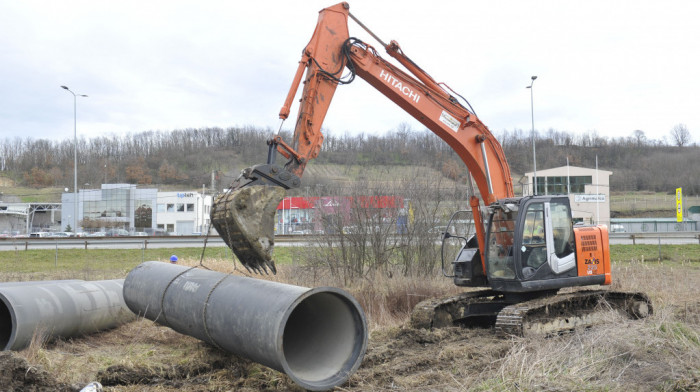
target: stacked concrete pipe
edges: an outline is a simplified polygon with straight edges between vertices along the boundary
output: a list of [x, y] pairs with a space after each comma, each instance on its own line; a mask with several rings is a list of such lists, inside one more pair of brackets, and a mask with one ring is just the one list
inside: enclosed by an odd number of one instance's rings
[[28, 346], [35, 334], [41, 334], [41, 338], [48, 339], [60, 337], [64, 338], [78, 336], [112, 328], [134, 319], [134, 314], [127, 308], [122, 295], [123, 280], [90, 281], [73, 280], [59, 281], [14, 282], [0, 283], [0, 349], [5, 350], [20, 350]]
[[187, 335], [197, 338], [232, 353], [285, 373], [296, 383], [308, 390], [327, 390], [345, 382], [361, 363], [367, 346], [367, 328], [364, 313], [354, 298], [339, 288], [325, 287], [312, 289], [257, 279], [223, 274], [218, 272], [151, 261], [137, 266], [128, 275], [124, 284], [124, 298], [127, 305], [133, 312]]

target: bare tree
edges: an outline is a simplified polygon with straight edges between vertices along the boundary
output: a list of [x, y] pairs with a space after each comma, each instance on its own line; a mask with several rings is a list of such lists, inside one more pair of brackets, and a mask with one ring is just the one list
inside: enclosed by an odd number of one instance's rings
[[670, 132], [671, 137], [674, 142], [678, 147], [682, 147], [690, 143], [691, 139], [690, 132], [685, 124], [679, 123], [672, 128]]
[[645, 134], [644, 131], [640, 130], [635, 130], [633, 133], [633, 138], [638, 148], [646, 144], [647, 139]]

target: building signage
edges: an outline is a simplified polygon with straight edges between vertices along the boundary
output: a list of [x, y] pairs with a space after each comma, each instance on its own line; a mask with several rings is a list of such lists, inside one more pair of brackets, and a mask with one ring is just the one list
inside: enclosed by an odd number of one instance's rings
[[683, 217], [682, 196], [682, 188], [677, 188], [676, 191], [676, 204], [677, 218], [677, 222], [683, 222]]
[[586, 203], [605, 202], [606, 200], [606, 195], [604, 194], [577, 194], [575, 195], [574, 196], [574, 201], [578, 203]]
[[196, 193], [190, 192], [187, 193], [177, 193], [177, 197], [180, 198], [187, 198], [194, 197]]

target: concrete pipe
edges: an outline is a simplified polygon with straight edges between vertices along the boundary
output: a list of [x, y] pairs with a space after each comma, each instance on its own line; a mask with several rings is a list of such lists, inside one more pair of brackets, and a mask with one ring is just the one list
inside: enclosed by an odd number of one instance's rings
[[127, 305], [133, 312], [187, 335], [197, 338], [227, 351], [285, 373], [296, 383], [308, 390], [327, 390], [345, 382], [359, 366], [365, 353], [367, 342], [367, 328], [364, 313], [355, 299], [343, 290], [327, 287], [312, 289], [251, 278], [229, 275], [213, 271], [151, 261], [139, 265], [128, 274], [124, 284], [124, 297]]
[[36, 281], [18, 281], [4, 282], [0, 282], [0, 288], [7, 287], [23, 286], [38, 285], [46, 285], [58, 283], [67, 283], [84, 282], [84, 280], [38, 280]]
[[21, 350], [29, 345], [35, 333], [44, 334], [43, 338], [73, 337], [112, 328], [135, 318], [126, 306], [122, 295], [123, 279], [119, 280], [93, 281], [54, 281], [50, 283], [34, 282], [16, 282], [0, 285], [0, 349], [5, 350]]

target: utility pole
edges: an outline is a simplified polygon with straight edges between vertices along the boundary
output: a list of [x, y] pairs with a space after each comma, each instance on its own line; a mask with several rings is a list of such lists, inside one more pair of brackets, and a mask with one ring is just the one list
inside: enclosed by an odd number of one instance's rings
[[77, 97], [88, 97], [87, 95], [81, 94], [77, 94], [72, 91], [66, 86], [59, 86], [72, 94], [74, 98], [74, 221], [73, 232], [77, 234], [78, 220], [78, 199], [77, 176]]

